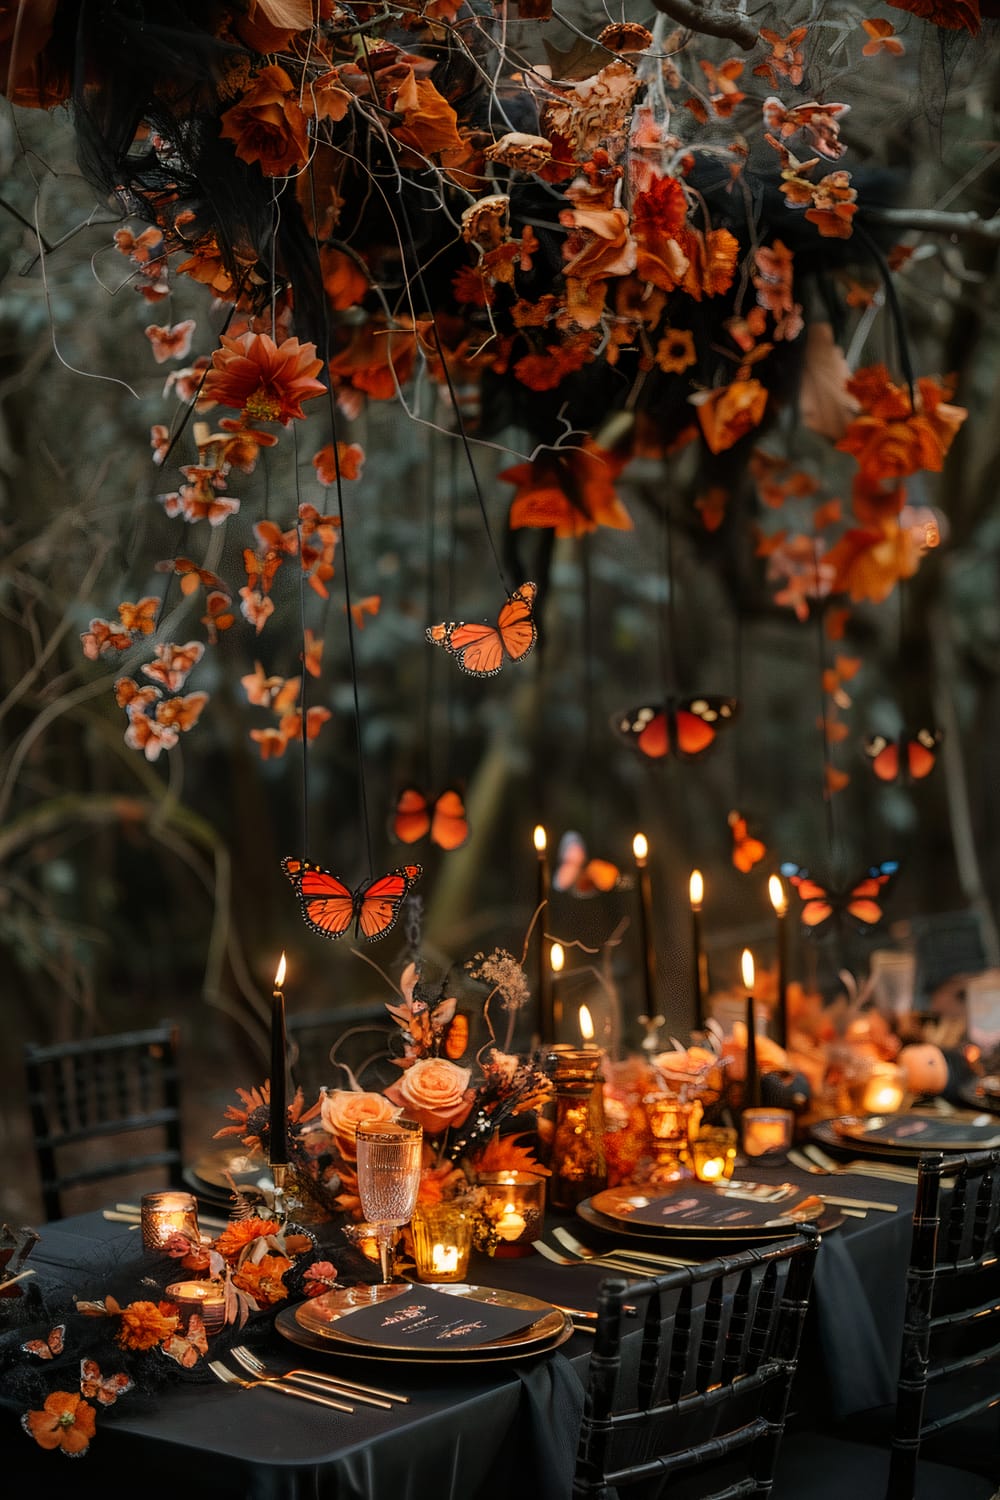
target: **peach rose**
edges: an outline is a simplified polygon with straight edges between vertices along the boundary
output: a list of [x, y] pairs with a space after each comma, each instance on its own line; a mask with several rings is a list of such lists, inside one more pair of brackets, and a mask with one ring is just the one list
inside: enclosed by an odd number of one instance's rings
[[238, 102], [222, 115], [220, 136], [234, 142], [235, 153], [243, 162], [259, 164], [261, 172], [269, 176], [285, 176], [303, 168], [309, 157], [309, 140], [307, 119], [297, 101], [296, 88], [288, 74], [275, 64], [261, 70]]
[[359, 1125], [378, 1125], [395, 1119], [400, 1110], [382, 1094], [344, 1090], [327, 1091], [322, 1097], [320, 1114], [323, 1127], [334, 1139], [339, 1152], [348, 1160], [356, 1160], [356, 1130]]
[[471, 1069], [462, 1068], [444, 1058], [429, 1058], [416, 1061], [405, 1071], [399, 1081], [386, 1089], [386, 1097], [405, 1108], [407, 1115], [422, 1125], [427, 1133], [435, 1134], [452, 1125], [461, 1125], [466, 1119], [473, 1103], [473, 1092], [470, 1088]]

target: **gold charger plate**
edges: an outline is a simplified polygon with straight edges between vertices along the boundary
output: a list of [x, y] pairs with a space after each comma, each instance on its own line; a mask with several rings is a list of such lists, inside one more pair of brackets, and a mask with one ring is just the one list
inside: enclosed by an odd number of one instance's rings
[[234, 1147], [224, 1147], [204, 1153], [186, 1171], [199, 1182], [228, 1194], [229, 1188], [226, 1173], [231, 1175], [239, 1187], [257, 1187], [264, 1191], [273, 1191], [273, 1182], [268, 1167], [261, 1159]]
[[957, 1091], [958, 1096], [976, 1112], [985, 1111], [1000, 1114], [1000, 1077], [988, 1076], [965, 1083]]
[[[817, 1195], [802, 1188], [783, 1202], [757, 1201], [730, 1195], [708, 1184], [684, 1179], [668, 1189], [650, 1189], [627, 1185], [607, 1189], [588, 1200], [592, 1210], [613, 1223], [616, 1229], [623, 1225], [637, 1233], [665, 1234], [703, 1239], [734, 1239], [770, 1237], [793, 1233], [800, 1223], [817, 1221], [826, 1207]], [[635, 1218], [636, 1209], [652, 1204], [663, 1204], [662, 1217], [656, 1222]], [[671, 1204], [676, 1204], [676, 1217], [671, 1217]], [[712, 1218], [698, 1217], [710, 1213]]]
[[[538, 1314], [530, 1326], [495, 1340], [449, 1351], [446, 1355], [423, 1346], [387, 1345], [373, 1340], [357, 1338], [336, 1324], [359, 1307], [373, 1305], [368, 1299], [359, 1300], [356, 1287], [337, 1288], [283, 1312], [274, 1325], [290, 1339], [289, 1325], [316, 1342], [306, 1347], [319, 1347], [329, 1353], [437, 1364], [474, 1362], [531, 1355], [556, 1347], [573, 1333], [572, 1320], [549, 1303], [521, 1294], [499, 1289], [453, 1283], [432, 1285], [433, 1290], [470, 1301], [487, 1302]], [[399, 1294], [412, 1290], [412, 1283], [399, 1286]]]
[[[984, 1149], [1000, 1145], [1000, 1123], [991, 1119], [983, 1120], [971, 1111], [944, 1115], [916, 1110], [903, 1112], [896, 1116], [845, 1116], [817, 1123], [811, 1127], [812, 1137], [824, 1144], [861, 1154], [915, 1157], [928, 1151], [955, 1152]], [[916, 1122], [923, 1127], [918, 1132], [907, 1128]]]
[[595, 1209], [592, 1200], [585, 1200], [576, 1206], [576, 1214], [585, 1223], [610, 1235], [648, 1246], [662, 1242], [674, 1245], [678, 1239], [687, 1243], [700, 1240], [713, 1245], [712, 1254], [718, 1253], [720, 1247], [726, 1245], [748, 1245], [765, 1243], [795, 1234], [802, 1222], [814, 1222], [823, 1234], [840, 1227], [845, 1221], [844, 1213], [831, 1205], [821, 1204], [821, 1212], [798, 1220], [741, 1229], [727, 1229], [725, 1233], [699, 1234], [689, 1228], [679, 1232], [672, 1228], [660, 1227], [613, 1218]]

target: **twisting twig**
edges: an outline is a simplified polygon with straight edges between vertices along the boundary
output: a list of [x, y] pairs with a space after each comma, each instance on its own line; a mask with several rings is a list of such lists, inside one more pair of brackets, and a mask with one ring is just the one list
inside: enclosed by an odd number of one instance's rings
[[653, 0], [656, 9], [686, 28], [699, 33], [730, 39], [747, 51], [752, 50], [758, 41], [758, 29], [741, 12], [702, 3], [698, 0]]

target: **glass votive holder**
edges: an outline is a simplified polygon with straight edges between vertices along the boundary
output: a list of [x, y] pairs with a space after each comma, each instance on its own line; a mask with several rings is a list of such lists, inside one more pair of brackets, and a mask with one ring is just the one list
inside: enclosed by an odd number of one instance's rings
[[859, 1114], [894, 1114], [902, 1108], [906, 1091], [906, 1087], [903, 1069], [895, 1064], [884, 1062], [872, 1062], [865, 1076], [852, 1081], [849, 1085], [853, 1105]]
[[736, 1130], [728, 1127], [704, 1127], [691, 1143], [690, 1149], [695, 1175], [699, 1181], [710, 1183], [731, 1180], [734, 1171], [737, 1151], [738, 1135]]
[[482, 1193], [484, 1211], [495, 1231], [498, 1241], [494, 1254], [500, 1257], [514, 1257], [532, 1253], [532, 1245], [540, 1236], [543, 1225], [545, 1198], [545, 1178], [537, 1174], [509, 1171], [497, 1173], [480, 1173], [477, 1180]]
[[155, 1251], [163, 1250], [173, 1235], [180, 1234], [186, 1236], [196, 1247], [200, 1242], [200, 1233], [198, 1224], [196, 1199], [192, 1194], [178, 1191], [164, 1191], [142, 1195], [140, 1211], [142, 1241], [145, 1249]]
[[748, 1158], [783, 1161], [792, 1142], [795, 1116], [792, 1111], [767, 1108], [747, 1108], [742, 1112], [742, 1150]]
[[191, 1315], [197, 1314], [202, 1320], [206, 1335], [211, 1335], [221, 1330], [225, 1321], [225, 1291], [222, 1283], [211, 1280], [192, 1280], [171, 1284], [165, 1290], [164, 1297], [177, 1305], [182, 1327], [186, 1333]]
[[414, 1257], [418, 1278], [426, 1282], [460, 1282], [466, 1278], [472, 1235], [472, 1219], [458, 1203], [443, 1202], [417, 1206], [411, 1222]]
[[651, 1184], [664, 1184], [690, 1176], [690, 1141], [695, 1115], [700, 1122], [702, 1110], [699, 1102], [682, 1100], [670, 1094], [649, 1094], [643, 1100], [647, 1118], [652, 1165], [647, 1177]]

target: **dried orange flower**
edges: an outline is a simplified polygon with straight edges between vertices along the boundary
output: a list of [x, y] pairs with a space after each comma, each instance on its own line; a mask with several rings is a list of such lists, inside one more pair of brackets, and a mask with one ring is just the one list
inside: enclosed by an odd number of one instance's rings
[[315, 377], [323, 366], [312, 343], [301, 344], [297, 338], [286, 338], [279, 346], [266, 334], [247, 332], [237, 338], [221, 335], [222, 348], [212, 352], [212, 367], [206, 375], [202, 394], [204, 398], [240, 410], [244, 419], [280, 421], [287, 426], [293, 418], [305, 418], [301, 402], [324, 394], [325, 386]]
[[95, 1409], [77, 1393], [54, 1391], [47, 1396], [42, 1409], [24, 1413], [21, 1420], [23, 1429], [45, 1450], [59, 1449], [69, 1456], [81, 1456], [86, 1453], [96, 1428]]
[[235, 1259], [244, 1248], [255, 1239], [279, 1233], [280, 1225], [276, 1220], [264, 1220], [256, 1217], [239, 1221], [229, 1224], [215, 1242], [214, 1249], [227, 1260]]
[[134, 1350], [144, 1350], [152, 1348], [161, 1343], [175, 1330], [178, 1320], [176, 1315], [165, 1315], [157, 1304], [149, 1301], [135, 1301], [122, 1309], [120, 1326], [117, 1335], [117, 1341], [122, 1347]]
[[262, 1309], [286, 1298], [288, 1293], [283, 1281], [283, 1276], [292, 1267], [292, 1262], [286, 1257], [278, 1255], [266, 1255], [257, 1263], [246, 1261], [233, 1276], [233, 1283], [240, 1290], [253, 1297]]

